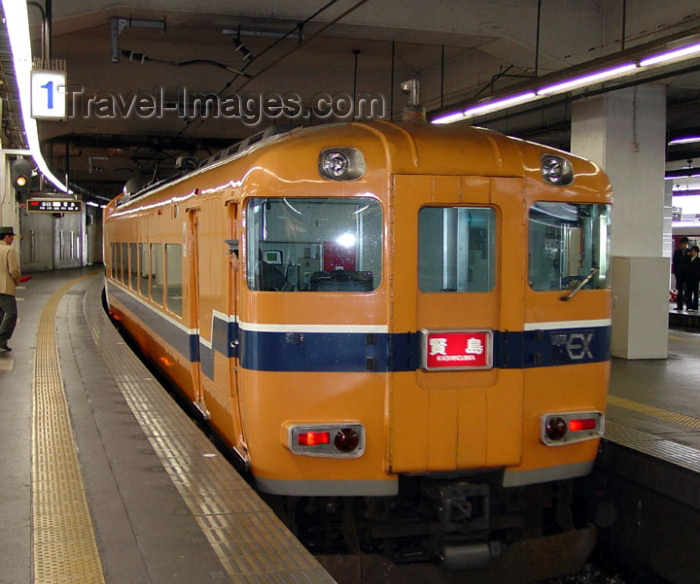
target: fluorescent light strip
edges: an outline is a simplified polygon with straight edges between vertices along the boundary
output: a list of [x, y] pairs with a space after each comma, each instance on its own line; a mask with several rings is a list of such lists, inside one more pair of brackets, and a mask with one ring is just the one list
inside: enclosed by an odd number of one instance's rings
[[700, 187], [694, 187], [690, 186], [686, 187], [682, 187], [674, 185], [672, 189], [673, 195], [688, 196], [695, 196], [700, 195]]
[[644, 59], [639, 62], [640, 67], [644, 67], [658, 64], [677, 59], [691, 56], [700, 53], [700, 43], [691, 45], [650, 57]]
[[700, 136], [691, 136], [687, 137], [674, 139], [668, 142], [668, 146], [696, 143], [700, 142]]
[[529, 92], [525, 93], [486, 103], [469, 108], [464, 111], [462, 115], [465, 117], [472, 117], [476, 115], [487, 113], [519, 104], [525, 103], [538, 98], [534, 91]]
[[31, 81], [32, 59], [28, 20], [27, 5], [25, 1], [9, 0], [2, 0], [3, 9], [5, 14], [5, 22], [12, 49], [13, 59], [25, 133], [32, 158], [45, 178], [59, 190], [67, 193], [71, 192], [66, 185], [53, 175], [41, 152], [36, 120], [31, 115]]
[[[564, 92], [605, 80], [609, 80], [627, 75], [641, 68], [678, 59], [693, 57], [700, 54], [700, 42], [691, 45], [642, 59], [640, 61], [617, 66], [610, 69], [596, 72], [537, 89], [533, 92], [513, 96], [471, 107], [461, 112], [446, 114], [432, 121], [435, 124], [447, 124], [459, 121], [482, 114], [491, 113], [510, 106], [535, 100], [542, 97]], [[680, 144], [692, 142], [673, 141], [669, 144]]]
[[439, 117], [431, 121], [432, 124], [448, 124], [465, 119], [465, 115], [461, 112], [456, 112]]
[[583, 86], [596, 82], [621, 76], [636, 69], [637, 65], [634, 63], [629, 63], [614, 68], [596, 72], [555, 84], [541, 88], [536, 91], [537, 95], [550, 95], [567, 91], [571, 89]]

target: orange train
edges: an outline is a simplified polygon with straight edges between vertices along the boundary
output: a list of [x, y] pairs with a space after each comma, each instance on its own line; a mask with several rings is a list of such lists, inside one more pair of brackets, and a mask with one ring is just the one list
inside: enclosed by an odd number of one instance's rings
[[[342, 533], [364, 552], [383, 551], [395, 559], [444, 560], [456, 569], [481, 562], [528, 537], [559, 533], [580, 526], [564, 483], [591, 471], [602, 433], [608, 381], [611, 306], [609, 233], [611, 194], [608, 178], [595, 164], [570, 154], [477, 128], [379, 121], [330, 125], [256, 135], [202, 162], [193, 170], [112, 201], [105, 211], [106, 292], [109, 309], [146, 355], [197, 408], [248, 469], [261, 493], [283, 497], [290, 521], [311, 549], [330, 551], [329, 533]], [[348, 538], [348, 507], [354, 510], [353, 537]]]

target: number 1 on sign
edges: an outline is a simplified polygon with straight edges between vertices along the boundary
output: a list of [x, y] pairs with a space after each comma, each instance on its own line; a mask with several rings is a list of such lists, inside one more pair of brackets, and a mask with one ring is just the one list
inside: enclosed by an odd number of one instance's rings
[[39, 119], [63, 119], [66, 115], [66, 72], [57, 71], [31, 70], [31, 107], [32, 117]]
[[54, 95], [53, 91], [54, 83], [53, 81], [48, 81], [47, 83], [41, 86], [42, 89], [46, 89], [48, 94], [48, 101], [47, 105], [48, 109], [54, 109]]

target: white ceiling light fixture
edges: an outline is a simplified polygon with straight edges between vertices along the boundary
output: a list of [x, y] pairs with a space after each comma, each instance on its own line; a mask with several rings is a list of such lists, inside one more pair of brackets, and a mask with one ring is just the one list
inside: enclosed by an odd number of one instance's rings
[[640, 67], [645, 67], [659, 64], [695, 56], [695, 55], [700, 54], [700, 43], [696, 43], [691, 45], [677, 49], [669, 51], [656, 55], [642, 59], [639, 63]]
[[680, 145], [696, 143], [700, 142], [700, 136], [687, 136], [689, 137], [677, 138], [673, 139], [668, 142], [668, 146]]
[[459, 111], [438, 117], [432, 120], [431, 123], [436, 124], [448, 124], [466, 119], [466, 117], [463, 112]]
[[[504, 110], [510, 107], [578, 89], [584, 89], [605, 82], [612, 82], [657, 68], [661, 69], [666, 65], [673, 65], [684, 60], [700, 57], [700, 43], [695, 36], [689, 44], [659, 52], [659, 46], [653, 47], [653, 51], [647, 46], [635, 53], [626, 52], [627, 57], [624, 61], [616, 63], [608, 58], [607, 64], [598, 69], [581, 72], [583, 66], [573, 67], [568, 71], [562, 71], [557, 74], [548, 75], [541, 79], [534, 79], [529, 83], [530, 89], [523, 89], [523, 85], [519, 85], [519, 92], [514, 95], [504, 92], [490, 99], [477, 102], [461, 110], [442, 113], [430, 122], [436, 124], [448, 124], [467, 120], [477, 116]], [[599, 63], [605, 63], [606, 59], [600, 59]]]
[[621, 77], [635, 70], [638, 66], [634, 63], [627, 63], [622, 65], [600, 71], [596, 71], [579, 77], [575, 77], [567, 80], [537, 89], [536, 92], [538, 96], [552, 95], [587, 86], [596, 83], [607, 80]]
[[37, 123], [31, 114], [31, 81], [32, 59], [27, 7], [26, 2], [14, 0], [1, 0], [5, 16], [5, 24], [11, 45], [24, 129], [28, 145], [32, 158], [42, 174], [57, 189], [65, 193], [71, 193], [70, 189], [53, 174], [44, 158], [40, 148]]
[[462, 112], [458, 112], [437, 118], [431, 121], [435, 124], [446, 124], [503, 109], [528, 102], [538, 98], [534, 91], [530, 91], [520, 94], [500, 99], [488, 101], [474, 106], [467, 109]]
[[528, 102], [537, 98], [536, 92], [529, 91], [524, 93], [508, 97], [479, 105], [466, 109], [463, 113], [464, 116], [469, 117], [492, 112]]

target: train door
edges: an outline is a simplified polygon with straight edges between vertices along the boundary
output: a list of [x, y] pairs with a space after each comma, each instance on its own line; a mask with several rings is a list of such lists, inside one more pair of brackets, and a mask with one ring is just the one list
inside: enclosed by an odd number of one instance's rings
[[[507, 367], [503, 339], [513, 340], [504, 332], [521, 330], [524, 311], [523, 186], [520, 179], [397, 175], [393, 177], [392, 279], [392, 304], [391, 329], [398, 345], [405, 332], [415, 334], [405, 367], [398, 360], [390, 382], [390, 441], [389, 464], [393, 472], [444, 471], [517, 464], [522, 457], [523, 369]], [[400, 355], [400, 347], [394, 346], [394, 355]]]
[[202, 348], [202, 328], [203, 324], [201, 320], [200, 283], [201, 276], [199, 270], [201, 260], [199, 250], [199, 207], [187, 208], [186, 256], [188, 259], [189, 287], [191, 291], [190, 298], [190, 314], [194, 315], [193, 326], [198, 332], [198, 352], [199, 358], [192, 359], [191, 366], [191, 372], [193, 381], [194, 397], [193, 404], [207, 420], [210, 416], [207, 406], [202, 385], [202, 357], [204, 352]]
[[228, 319], [227, 326], [230, 332], [226, 337], [229, 341], [228, 351], [229, 377], [230, 406], [235, 437], [234, 447], [243, 460], [247, 463], [248, 457], [244, 432], [241, 415], [240, 395], [238, 391], [238, 373], [239, 367], [238, 336], [235, 332], [239, 311], [239, 301], [241, 270], [239, 263], [240, 245], [238, 229], [239, 204], [235, 201], [229, 199], [226, 203], [227, 235], [229, 248], [227, 258], [230, 266], [227, 272], [227, 311]]

